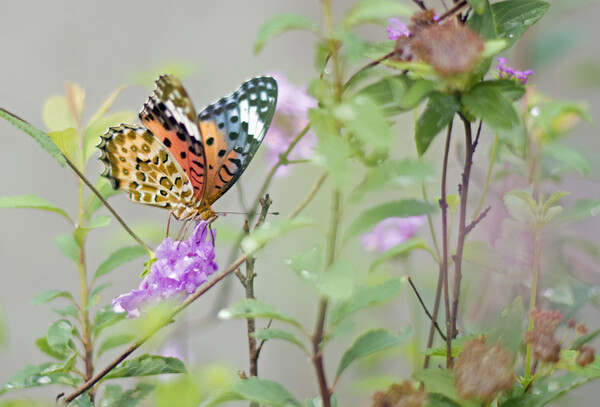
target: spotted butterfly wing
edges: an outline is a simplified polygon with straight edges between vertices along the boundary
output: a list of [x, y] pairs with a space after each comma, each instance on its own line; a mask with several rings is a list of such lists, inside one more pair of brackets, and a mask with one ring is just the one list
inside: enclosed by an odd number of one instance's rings
[[179, 81], [171, 75], [163, 75], [157, 81], [157, 88], [140, 113], [140, 118], [144, 126], [123, 124], [109, 129], [98, 146], [102, 152], [101, 159], [106, 167], [102, 175], [108, 178], [115, 189], [119, 188], [129, 192], [131, 200], [170, 209], [176, 218], [184, 220], [214, 215], [210, 206], [234, 184], [250, 162], [265, 135], [274, 114], [277, 95], [276, 81], [268, 77], [256, 78], [246, 82], [233, 94], [207, 107], [197, 117], [189, 97]]

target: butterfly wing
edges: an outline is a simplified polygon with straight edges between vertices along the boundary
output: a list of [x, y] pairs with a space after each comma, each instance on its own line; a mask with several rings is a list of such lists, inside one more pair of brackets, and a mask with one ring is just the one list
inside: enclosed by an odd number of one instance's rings
[[277, 83], [272, 77], [259, 77], [247, 81], [233, 94], [220, 100], [204, 109], [198, 116], [200, 130], [204, 147], [205, 163], [205, 183], [201, 201], [210, 205], [226, 192], [237, 180], [246, 168], [255, 154], [263, 139], [274, 115], [277, 98]]
[[139, 125], [122, 124], [118, 126], [109, 128], [98, 146], [102, 153], [100, 159], [105, 163], [105, 171], [101, 174], [109, 179], [113, 188], [125, 190], [130, 193], [130, 200], [165, 208], [173, 208], [182, 203], [186, 206], [193, 197], [192, 187], [188, 178], [170, 152], [150, 131]]
[[170, 75], [163, 75], [157, 80], [154, 94], [148, 99], [139, 115], [142, 122], [162, 143], [172, 154], [179, 164], [190, 181], [196, 197], [201, 195], [205, 184], [205, 163], [204, 150], [196, 116], [196, 112], [187, 93], [178, 79]]

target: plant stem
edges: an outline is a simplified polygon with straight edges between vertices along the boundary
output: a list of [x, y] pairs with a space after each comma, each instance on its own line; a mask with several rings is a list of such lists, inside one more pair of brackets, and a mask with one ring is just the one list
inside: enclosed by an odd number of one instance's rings
[[[533, 320], [530, 313], [535, 309], [536, 305], [538, 290], [538, 282], [540, 270], [541, 239], [541, 234], [538, 230], [533, 234], [534, 242], [534, 253], [532, 275], [532, 280], [530, 296], [528, 331], [533, 330]], [[529, 384], [531, 372], [532, 349], [533, 345], [530, 342], [527, 347], [525, 366], [525, 376], [524, 381], [526, 386]]]

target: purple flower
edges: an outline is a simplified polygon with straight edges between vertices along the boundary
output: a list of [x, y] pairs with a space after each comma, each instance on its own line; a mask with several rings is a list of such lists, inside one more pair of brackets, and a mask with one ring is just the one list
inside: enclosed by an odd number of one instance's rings
[[366, 249], [370, 251], [376, 250], [380, 252], [383, 252], [413, 237], [416, 233], [418, 227], [425, 223], [426, 219], [426, 215], [421, 215], [404, 218], [398, 217], [389, 217], [378, 223], [371, 232], [367, 233], [362, 236], [361, 240]]
[[401, 37], [409, 37], [411, 33], [408, 29], [405, 23], [401, 22], [398, 18], [390, 18], [388, 22], [387, 30], [388, 34], [388, 39], [392, 40], [396, 40]]
[[[293, 140], [308, 123], [308, 110], [317, 106], [316, 100], [307, 93], [306, 89], [295, 85], [290, 82], [279, 72], [269, 74], [275, 78], [278, 84], [278, 105], [268, 135], [263, 144], [267, 146], [267, 159], [270, 165], [274, 166], [279, 160], [281, 154], [287, 150]], [[293, 160], [308, 159], [312, 157], [317, 141], [315, 133], [309, 130], [287, 158]], [[275, 175], [279, 177], [286, 175], [289, 171], [288, 166], [280, 166]]]
[[517, 79], [515, 80], [523, 85], [527, 84], [528, 77], [535, 72], [532, 70], [521, 71], [513, 69], [512, 67], [507, 66], [507, 60], [502, 57], [498, 57], [497, 59], [499, 63], [498, 68], [499, 72], [498, 73], [500, 78], [507, 79]]
[[155, 250], [156, 260], [152, 265], [150, 271], [140, 284], [139, 288], [114, 299], [112, 303], [114, 311], [118, 313], [128, 312], [127, 318], [139, 317], [143, 309], [149, 305], [165, 299], [176, 298], [182, 299], [196, 291], [199, 286], [206, 282], [209, 276], [217, 270], [217, 265], [214, 261], [215, 256], [213, 243], [216, 234], [213, 230], [209, 235], [207, 222], [199, 221], [189, 239], [182, 241], [174, 241], [170, 238], [166, 238]]

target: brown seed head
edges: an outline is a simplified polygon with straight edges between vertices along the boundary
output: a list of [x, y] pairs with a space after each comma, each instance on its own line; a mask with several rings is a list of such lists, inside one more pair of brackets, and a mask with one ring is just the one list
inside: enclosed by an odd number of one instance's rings
[[580, 323], [576, 325], [575, 329], [577, 333], [581, 335], [585, 335], [588, 334], [589, 330], [587, 326], [582, 322], [580, 322]]
[[399, 384], [395, 383], [390, 386], [387, 391], [379, 391], [374, 394], [371, 407], [421, 407], [426, 405], [427, 399], [427, 393], [421, 389], [415, 389], [409, 381], [405, 381]]
[[589, 346], [583, 345], [579, 350], [579, 354], [577, 355], [576, 362], [579, 366], [584, 367], [589, 364], [593, 362], [595, 359], [594, 350], [593, 348]]

